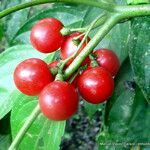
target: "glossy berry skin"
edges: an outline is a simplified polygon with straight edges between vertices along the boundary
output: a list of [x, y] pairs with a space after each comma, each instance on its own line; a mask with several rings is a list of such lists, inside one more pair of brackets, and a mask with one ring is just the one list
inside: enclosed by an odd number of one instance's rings
[[77, 88], [77, 86], [79, 75], [77, 75], [71, 84], [76, 88]]
[[[79, 74], [78, 74], [71, 83], [75, 88], [77, 88], [78, 78], [79, 78]], [[74, 73], [67, 81], [69, 82], [74, 76]]]
[[39, 59], [35, 58], [32, 58], [25, 60], [19, 64], [16, 68], [14, 72], [14, 81], [17, 88], [23, 93], [27, 95], [32, 95], [30, 96], [38, 95], [44, 87], [48, 84], [53, 81], [53, 77], [49, 70], [49, 69], [46, 63], [43, 61]]
[[47, 118], [51, 120], [55, 120], [59, 121], [62, 120], [66, 120], [72, 116], [77, 110], [78, 104], [78, 95], [74, 87], [70, 84], [66, 82], [62, 81], [54, 81], [45, 87], [42, 91], [39, 97], [39, 103], [41, 110], [41, 111]]
[[103, 67], [109, 71], [112, 75], [113, 76], [115, 76], [117, 74], [120, 67], [120, 63], [118, 58], [116, 54], [111, 50], [105, 49], [101, 49], [97, 50], [93, 53], [96, 55], [98, 64], [102, 67]]
[[[63, 60], [71, 56], [77, 51], [78, 46], [79, 45], [72, 40], [77, 37], [83, 33], [77, 32], [75, 32], [70, 35], [65, 37], [64, 41], [61, 47], [60, 56], [62, 60]], [[87, 44], [87, 42], [85, 41], [78, 52], [78, 54], [80, 53]], [[88, 56], [85, 60], [84, 59], [83, 65], [87, 64], [90, 60]], [[72, 58], [67, 64], [68, 65], [70, 65], [73, 60]], [[79, 42], [81, 42], [81, 40], [82, 40], [84, 36], [82, 36], [79, 38]], [[88, 43], [90, 40], [90, 38], [88, 38]]]
[[55, 60], [50, 63], [48, 65], [49, 68], [53, 68], [57, 67], [58, 63], [58, 62], [59, 61]]
[[[49, 65], [48, 63], [49, 69], [53, 69], [57, 67], [58, 63], [58, 62], [59, 61], [56, 60], [52, 61]], [[76, 88], [77, 86], [77, 81], [79, 77], [79, 75], [77, 75], [74, 80], [73, 80], [71, 84]], [[70, 80], [74, 75], [73, 75], [66, 81], [69, 82]], [[65, 65], [65, 67], [64, 70], [66, 67]]]
[[114, 88], [114, 82], [112, 77], [108, 71], [101, 67], [97, 67], [93, 68], [90, 68], [84, 71], [81, 75], [78, 80], [78, 89], [82, 97], [88, 102], [94, 104], [98, 104], [103, 102], [107, 100], [112, 95]]
[[60, 31], [63, 27], [63, 24], [58, 20], [54, 18], [46, 18], [36, 23], [33, 27], [31, 31], [30, 38], [31, 44], [32, 44], [34, 48], [43, 53], [50, 53], [60, 48], [60, 47], [62, 43], [64, 38]]

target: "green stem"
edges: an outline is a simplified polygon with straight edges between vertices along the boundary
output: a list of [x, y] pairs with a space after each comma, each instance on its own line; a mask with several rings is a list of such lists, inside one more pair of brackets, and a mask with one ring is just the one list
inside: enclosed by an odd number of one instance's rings
[[81, 33], [83, 34], [78, 35], [78, 36], [73, 38], [73, 42], [75, 40], [76, 41], [77, 40], [81, 40], [79, 39], [85, 35], [85, 32]]
[[76, 53], [73, 55], [76, 55], [73, 57], [76, 57], [77, 53], [78, 55], [78, 52], [87, 38], [90, 32], [91, 31], [95, 24], [99, 19], [105, 15], [106, 14], [102, 14], [98, 16], [89, 26], [85, 34], [85, 35], [82, 40], [78, 47], [78, 49]]
[[92, 54], [89, 55], [91, 61], [90, 64], [91, 62], [90, 66], [92, 67], [96, 67], [99, 66], [99, 65], [94, 55]]
[[[70, 32], [75, 32], [78, 31], [78, 32], [85, 32], [87, 30], [88, 26], [82, 28], [70, 28], [70, 29], [68, 28], [70, 30]], [[67, 27], [66, 28], [67, 28]]]
[[36, 119], [40, 112], [40, 108], [38, 104], [33, 111], [24, 124], [21, 128], [20, 130], [13, 141], [8, 150], [15, 150], [21, 141], [23, 139], [24, 135], [35, 119]]
[[115, 25], [120, 21], [128, 18], [141, 16], [150, 15], [150, 5], [139, 5], [135, 6], [117, 6], [115, 10], [116, 10], [116, 12], [112, 14], [113, 15], [109, 18], [107, 20], [103, 25], [96, 35], [93, 38], [77, 57], [74, 60], [66, 70], [65, 69], [64, 78], [68, 79], [67, 78], [78, 69], [82, 62], [93, 50], [97, 45], [105, 36], [112, 28]]
[[[62, 35], [67, 35], [72, 33], [73, 32], [77, 32], [75, 31], [82, 32], [86, 32], [90, 26], [89, 24], [88, 26], [81, 28], [76, 28], [64, 27], [61, 31]], [[100, 26], [105, 22], [107, 18], [107, 14], [103, 14], [96, 22], [92, 28], [92, 29], [96, 28]]]
[[67, 62], [73, 58], [75, 58], [83, 44], [86, 40], [90, 32], [95, 24], [101, 17], [105, 16], [105, 14], [100, 14], [88, 27], [88, 28], [82, 40], [78, 46], [77, 50], [73, 55], [66, 59], [61, 62], [60, 70], [61, 69], [62, 70]]
[[103, 0], [98, 2], [90, 0], [35, 0], [33, 1], [17, 5], [9, 8], [0, 12], [0, 18], [4, 18], [3, 17], [7, 16], [7, 15], [19, 10], [33, 6], [47, 3], [61, 2], [65, 3], [78, 4], [82, 4], [91, 6], [96, 7], [98, 7], [105, 10], [114, 11], [112, 10], [116, 7], [113, 4], [105, 3]]
[[114, 11], [123, 12], [125, 15], [126, 13], [127, 18], [130, 17], [141, 16], [146, 15], [150, 15], [150, 5], [148, 4], [143, 5], [121, 6], [116, 6], [113, 4], [112, 4], [105, 2], [102, 0], [98, 2], [89, 0], [35, 0], [33, 1], [17, 5], [4, 10], [0, 12], [0, 18], [2, 18], [10, 14], [19, 10], [33, 6], [34, 6], [47, 3], [55, 3], [53, 2], [64, 3], [79, 4], [90, 5], [88, 6], [98, 7], [102, 9], [106, 10], [110, 12], [116, 12]]
[[64, 78], [62, 73], [58, 73], [55, 78], [55, 81], [64, 81]]
[[66, 70], [65, 69], [64, 75], [65, 79], [69, 78], [69, 76], [73, 74], [79, 67], [84, 59], [90, 54], [97, 45], [105, 36], [112, 28], [118, 21], [120, 18], [121, 17], [117, 14], [113, 14], [110, 18], [106, 19], [108, 20], [106, 21], [98, 32], [87, 45], [81, 52], [74, 60]]
[[150, 4], [146, 4], [142, 5], [138, 5], [124, 6], [117, 6], [116, 9], [117, 12], [121, 14], [120, 15], [122, 16], [122, 19], [126, 19], [136, 17], [145, 16], [149, 16], [150, 14]]
[[[82, 51], [74, 60], [69, 67], [65, 70], [64, 75], [64, 76], [66, 79], [70, 77], [79, 67], [84, 59], [91, 53], [96, 46], [106, 35], [115, 25], [123, 19], [127, 19], [127, 18], [143, 16], [150, 15], [150, 5], [146, 5], [126, 6], [117, 6], [111, 5], [102, 1], [98, 2], [90, 0], [38, 0], [34, 1], [17, 5], [0, 12], [0, 18], [1, 18], [9, 14], [18, 10], [22, 9], [36, 5], [47, 3], [58, 2], [72, 3], [79, 4], [83, 4], [92, 6], [99, 7], [103, 9], [108, 10], [109, 12], [114, 10], [115, 8], [115, 12], [114, 13], [110, 13], [110, 16], [101, 27], [99, 31], [97, 33]], [[18, 145], [21, 141], [24, 136], [24, 135], [32, 123], [36, 118], [40, 112], [39, 105], [37, 105], [37, 106], [34, 110], [18, 133], [13, 142], [9, 148], [9, 150], [14, 150]]]

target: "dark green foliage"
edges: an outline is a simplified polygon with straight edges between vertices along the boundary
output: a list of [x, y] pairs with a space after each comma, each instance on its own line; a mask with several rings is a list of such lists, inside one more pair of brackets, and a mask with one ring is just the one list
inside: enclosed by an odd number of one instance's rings
[[[67, 134], [65, 134], [63, 144], [66, 142], [67, 137], [71, 138], [71, 148], [78, 149], [78, 145], [82, 140], [88, 145], [88, 140], [97, 141], [100, 150], [120, 150], [129, 149], [132, 147], [127, 145], [113, 146], [106, 146], [101, 143], [143, 143], [150, 142], [150, 107], [148, 103], [150, 99], [150, 17], [143, 17], [134, 19], [125, 23], [121, 23], [115, 26], [105, 38], [99, 44], [96, 48], [110, 48], [117, 54], [120, 60], [121, 68], [119, 74], [115, 79], [116, 86], [114, 94], [106, 104], [100, 105], [91, 105], [85, 102], [81, 102], [85, 111], [80, 114], [76, 114], [73, 120], [68, 120], [66, 128]], [[38, 97], [31, 97], [21, 94], [14, 85], [13, 80], [13, 73], [17, 64], [25, 59], [33, 57], [41, 58], [47, 62], [50, 62], [57, 57], [55, 53], [47, 55], [38, 52], [30, 46], [29, 37], [30, 30], [35, 23], [42, 18], [51, 17], [55, 17], [61, 20], [65, 26], [74, 27], [82, 27], [90, 24], [95, 19], [98, 14], [102, 13], [101, 9], [80, 5], [52, 4], [47, 4], [46, 6], [42, 6], [38, 9], [29, 8], [14, 13], [3, 19], [0, 23], [0, 52], [5, 51], [0, 54], [0, 136], [0, 150], [7, 150], [12, 140], [28, 117], [38, 101]], [[22, 150], [33, 149], [38, 150], [59, 150], [61, 141], [64, 132], [66, 122], [55, 122], [47, 120], [43, 115], [40, 115], [27, 132], [19, 148]], [[23, 0], [2, 0], [0, 11], [11, 6], [24, 2]], [[99, 27], [90, 33], [91, 39], [99, 29]], [[115, 0], [116, 3], [120, 4], [124, 4], [127, 2], [123, 0]], [[102, 126], [98, 135], [96, 139], [97, 129], [97, 125]], [[150, 146], [144, 147], [140, 146], [145, 150], [149, 150]], [[82, 130], [89, 132], [89, 135], [84, 132], [83, 137], [82, 136]], [[93, 133], [89, 130], [88, 126], [94, 129]], [[83, 116], [84, 117], [83, 113], [88, 116], [82, 120]], [[107, 0], [111, 4], [114, 0]], [[98, 110], [102, 111], [102, 115], [100, 114]], [[78, 140], [79, 136], [83, 138]], [[92, 143], [93, 148], [96, 146]], [[73, 147], [75, 143], [77, 147]], [[64, 145], [60, 146], [64, 149]], [[9, 48], [10, 45], [15, 45]]]
[[136, 83], [138, 84], [142, 91], [146, 99], [150, 102], [150, 33], [150, 18], [148, 17], [144, 17], [142, 18], [134, 19], [132, 22], [132, 26], [131, 31], [129, 49], [129, 54], [131, 62], [132, 68], [133, 68], [134, 76]]

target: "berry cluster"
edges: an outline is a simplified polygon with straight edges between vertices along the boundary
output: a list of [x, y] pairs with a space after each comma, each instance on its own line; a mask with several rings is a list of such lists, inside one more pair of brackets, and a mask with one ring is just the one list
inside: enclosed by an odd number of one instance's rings
[[[34, 96], [39, 96], [39, 103], [42, 113], [48, 118], [52, 120], [65, 120], [71, 117], [77, 110], [79, 99], [79, 94], [88, 102], [94, 104], [102, 103], [108, 99], [112, 94], [114, 89], [114, 82], [113, 78], [117, 73], [119, 69], [120, 64], [118, 59], [116, 55], [113, 51], [106, 49], [101, 49], [97, 50], [91, 54], [91, 57], [87, 57], [83, 62], [80, 68], [85, 68], [79, 71], [78, 71], [76, 76], [73, 75], [66, 81], [59, 80], [57, 77], [60, 71], [63, 78], [63, 72], [65, 68], [69, 66], [72, 62], [74, 58], [70, 58], [74, 54], [78, 55], [80, 53], [90, 40], [89, 36], [87, 39], [78, 50], [78, 46], [83, 38], [85, 34], [79, 32], [75, 32], [69, 35], [63, 36], [60, 31], [64, 27], [62, 23], [58, 20], [54, 18], [47, 18], [40, 21], [35, 24], [31, 31], [30, 38], [32, 44], [34, 48], [41, 52], [46, 53], [50, 53], [60, 49], [60, 60], [55, 60], [49, 64], [47, 64], [43, 61], [39, 59], [35, 58], [31, 58], [24, 61], [19, 64], [16, 68], [14, 72], [14, 81], [17, 88], [23, 93], [27, 95]], [[63, 68], [61, 62], [69, 58], [66, 62]]]

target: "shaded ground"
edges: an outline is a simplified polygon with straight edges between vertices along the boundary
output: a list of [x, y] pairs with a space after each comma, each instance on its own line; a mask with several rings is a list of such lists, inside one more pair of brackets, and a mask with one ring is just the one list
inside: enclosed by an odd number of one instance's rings
[[77, 115], [72, 119], [67, 122], [66, 128], [66, 132], [63, 140], [61, 146], [61, 150], [95, 150], [97, 149], [96, 142], [96, 138], [100, 128], [101, 124], [100, 120], [101, 112], [99, 111], [94, 115], [92, 119], [88, 118], [88, 117], [84, 110], [83, 106], [82, 105], [79, 109], [78, 116]]

